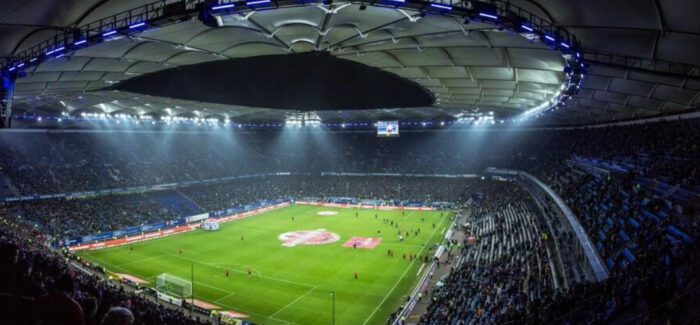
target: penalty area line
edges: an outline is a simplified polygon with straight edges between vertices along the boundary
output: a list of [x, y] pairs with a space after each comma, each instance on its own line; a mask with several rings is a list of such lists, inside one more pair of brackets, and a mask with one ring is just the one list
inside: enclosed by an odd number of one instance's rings
[[219, 298], [213, 302], [217, 303], [222, 300], [226, 300], [225, 299], [230, 297], [234, 295], [234, 292], [230, 292], [230, 293], [220, 298]]
[[[268, 316], [250, 311], [245, 311], [245, 310], [241, 312], [243, 312], [248, 313], [252, 315], [256, 315], [264, 318], [273, 320], [275, 321], [284, 323], [289, 324], [298, 324], [293, 322], [281, 319]], [[222, 307], [227, 307], [234, 310], [238, 310], [239, 309], [233, 306], [221, 303], [219, 303]]]
[[[205, 265], [219, 269], [227, 269], [218, 265], [198, 260], [186, 257], [173, 254], [167, 254], [169, 256], [186, 260], [200, 264]], [[305, 284], [286, 280], [267, 276], [261, 275], [260, 274], [259, 278], [261, 278], [284, 283], [311, 288], [316, 287], [313, 285]], [[247, 274], [247, 272], [242, 271], [234, 269], [233, 268], [232, 272]]]
[[298, 301], [302, 299], [308, 295], [318, 287], [313, 287], [304, 294], [298, 297], [294, 300], [276, 312], [269, 316], [270, 317], [272, 317], [278, 314], [284, 310], [291, 306]]

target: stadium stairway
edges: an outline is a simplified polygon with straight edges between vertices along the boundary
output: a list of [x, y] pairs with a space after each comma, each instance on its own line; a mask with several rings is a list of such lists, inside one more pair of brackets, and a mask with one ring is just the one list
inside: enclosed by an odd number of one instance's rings
[[20, 192], [17, 189], [17, 188], [12, 185], [12, 182], [9, 177], [2, 172], [0, 172], [0, 197], [20, 196]]
[[204, 212], [202, 208], [196, 203], [181, 192], [176, 190], [165, 190], [152, 192], [146, 194], [149, 198], [165, 207], [174, 213], [182, 217], [186, 217]]

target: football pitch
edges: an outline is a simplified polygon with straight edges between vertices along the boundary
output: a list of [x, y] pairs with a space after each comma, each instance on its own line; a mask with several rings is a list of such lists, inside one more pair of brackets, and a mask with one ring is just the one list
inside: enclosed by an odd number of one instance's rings
[[[91, 251], [78, 251], [78, 255], [103, 266], [110, 271], [129, 274], [149, 281], [148, 285], [155, 286], [156, 277], [164, 272], [190, 281], [193, 269], [193, 294], [195, 298], [222, 307], [218, 310], [231, 310], [249, 315], [248, 320], [262, 324], [331, 324], [332, 310], [331, 292], [335, 292], [335, 323], [341, 325], [386, 324], [387, 317], [401, 305], [418, 280], [423, 260], [409, 260], [409, 254], [431, 255], [434, 251], [433, 247], [443, 236], [450, 223], [451, 211], [411, 211], [321, 207], [301, 205], [290, 206], [222, 224], [218, 231], [209, 232], [199, 229], [190, 232], [133, 244], [133, 249], [129, 245]], [[398, 230], [403, 230], [404, 240], [399, 240]], [[394, 250], [394, 257], [388, 256], [388, 250]]]

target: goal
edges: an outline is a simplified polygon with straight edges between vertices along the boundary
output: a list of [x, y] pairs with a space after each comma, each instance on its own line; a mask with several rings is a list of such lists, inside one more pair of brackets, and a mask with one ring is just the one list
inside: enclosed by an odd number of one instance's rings
[[190, 281], [165, 273], [156, 276], [156, 289], [182, 298], [189, 297], [192, 295], [192, 284]]

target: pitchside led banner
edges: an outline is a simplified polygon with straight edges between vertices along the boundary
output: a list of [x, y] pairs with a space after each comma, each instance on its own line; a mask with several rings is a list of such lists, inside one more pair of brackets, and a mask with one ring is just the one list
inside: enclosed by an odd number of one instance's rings
[[399, 126], [398, 121], [378, 121], [377, 124], [377, 133], [378, 137], [394, 137], [399, 136]]

